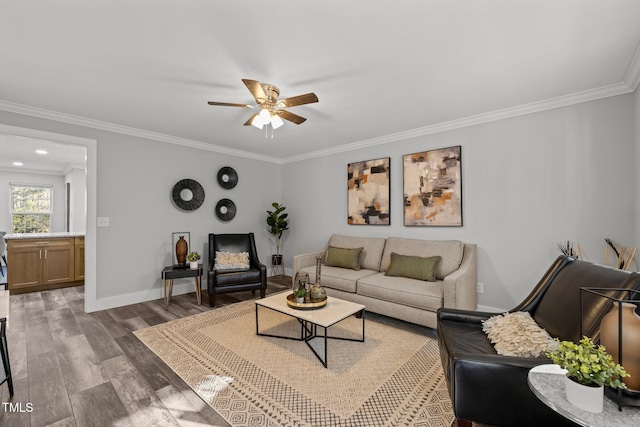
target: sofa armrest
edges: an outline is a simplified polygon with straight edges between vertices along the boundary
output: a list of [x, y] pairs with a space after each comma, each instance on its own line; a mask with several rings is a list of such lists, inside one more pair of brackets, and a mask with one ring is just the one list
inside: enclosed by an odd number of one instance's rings
[[443, 307], [448, 308], [456, 308], [470, 310], [475, 310], [477, 307], [477, 245], [473, 244], [465, 244], [463, 258], [459, 269], [444, 278], [443, 300]]
[[302, 268], [308, 267], [316, 265], [316, 257], [320, 256], [324, 256], [326, 249], [318, 251], [309, 253], [294, 255], [293, 259], [292, 274], [292, 286], [297, 272]]
[[482, 322], [499, 313], [481, 312], [473, 310], [467, 310], [447, 308], [438, 308], [437, 315], [438, 322], [443, 321], [452, 321], [476, 324], [482, 324]]

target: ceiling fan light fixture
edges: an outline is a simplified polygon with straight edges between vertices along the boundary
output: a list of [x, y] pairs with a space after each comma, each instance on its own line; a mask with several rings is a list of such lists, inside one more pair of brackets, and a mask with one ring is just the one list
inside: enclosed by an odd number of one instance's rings
[[283, 120], [276, 114], [274, 114], [271, 118], [271, 124], [274, 129], [276, 129], [280, 127], [284, 124]]
[[259, 115], [255, 115], [257, 116], [254, 116], [250, 124], [255, 127], [259, 129], [262, 129], [264, 125]]
[[268, 109], [266, 108], [262, 108], [258, 116], [263, 125], [269, 123], [270, 119], [271, 119], [271, 115]]

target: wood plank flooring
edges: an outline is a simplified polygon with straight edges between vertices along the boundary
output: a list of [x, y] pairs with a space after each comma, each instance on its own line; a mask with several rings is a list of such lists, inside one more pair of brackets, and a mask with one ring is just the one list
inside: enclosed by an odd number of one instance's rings
[[[124, 426], [128, 427], [169, 426], [193, 427], [206, 425], [229, 426], [217, 413], [206, 404], [168, 367], [133, 335], [132, 331], [210, 310], [203, 292], [203, 306], [196, 305], [195, 292], [174, 297], [167, 311], [162, 299], [91, 313], [84, 313], [83, 286], [11, 296], [11, 308], [7, 331], [15, 394], [11, 400], [6, 382], [0, 386], [0, 427], [91, 427]], [[216, 296], [216, 307], [260, 297], [247, 291]], [[292, 278], [285, 276], [269, 277], [267, 295], [289, 289]]]
[[[91, 313], [84, 313], [84, 286], [10, 296], [11, 308], [7, 331], [15, 394], [10, 400], [7, 383], [0, 386], [0, 426], [23, 427], [104, 426], [229, 426], [222, 418], [206, 404], [170, 369], [133, 335], [131, 331], [210, 310], [203, 291], [203, 306], [196, 305], [195, 292], [174, 297], [167, 311], [162, 299]], [[259, 297], [259, 293], [240, 292], [216, 296], [216, 307]], [[286, 276], [269, 277], [268, 295], [290, 288], [291, 278]]]

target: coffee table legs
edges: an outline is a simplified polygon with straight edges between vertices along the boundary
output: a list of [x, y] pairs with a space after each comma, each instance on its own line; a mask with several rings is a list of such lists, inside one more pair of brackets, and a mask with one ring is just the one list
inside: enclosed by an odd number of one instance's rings
[[[351, 338], [332, 336], [328, 336], [328, 330], [332, 325], [325, 327], [297, 318], [301, 326], [301, 338], [261, 333], [259, 327], [259, 306], [256, 304], [256, 334], [259, 336], [264, 336], [285, 339], [300, 341], [304, 341], [325, 368], [328, 368], [328, 339], [333, 339], [346, 341], [361, 342], [365, 342], [365, 308], [354, 315], [362, 320], [362, 338]], [[311, 343], [312, 339], [323, 339], [324, 343], [324, 348], [323, 355], [318, 353]], [[318, 336], [318, 328], [324, 329], [324, 334]], [[342, 319], [334, 324], [346, 319]]]

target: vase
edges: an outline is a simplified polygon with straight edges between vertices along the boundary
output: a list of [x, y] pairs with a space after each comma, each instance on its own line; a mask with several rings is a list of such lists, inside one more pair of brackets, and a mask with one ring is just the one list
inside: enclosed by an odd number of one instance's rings
[[186, 261], [186, 257], [188, 249], [188, 245], [186, 241], [183, 236], [179, 236], [179, 240], [176, 243], [176, 256], [178, 264], [184, 265]]
[[193, 269], [198, 269], [198, 261], [194, 261], [190, 262], [190, 268]]
[[[600, 332], [601, 344], [605, 346], [608, 353], [612, 356], [614, 361], [621, 364], [630, 376], [621, 379], [630, 391], [640, 391], [640, 353], [638, 350], [640, 347], [640, 317], [635, 312], [636, 307], [633, 303], [613, 303], [613, 309], [603, 318], [600, 328]], [[621, 312], [622, 318], [622, 355], [619, 354], [619, 316]]]
[[567, 400], [573, 405], [582, 410], [594, 413], [599, 413], [603, 411], [604, 392], [604, 388], [602, 385], [598, 386], [586, 386], [574, 381], [566, 373], [565, 378], [565, 392]]
[[316, 264], [315, 283], [311, 285], [309, 293], [310, 301], [313, 302], [320, 302], [326, 300], [327, 296], [326, 291], [321, 285], [321, 265], [322, 257], [318, 256], [316, 259]]

